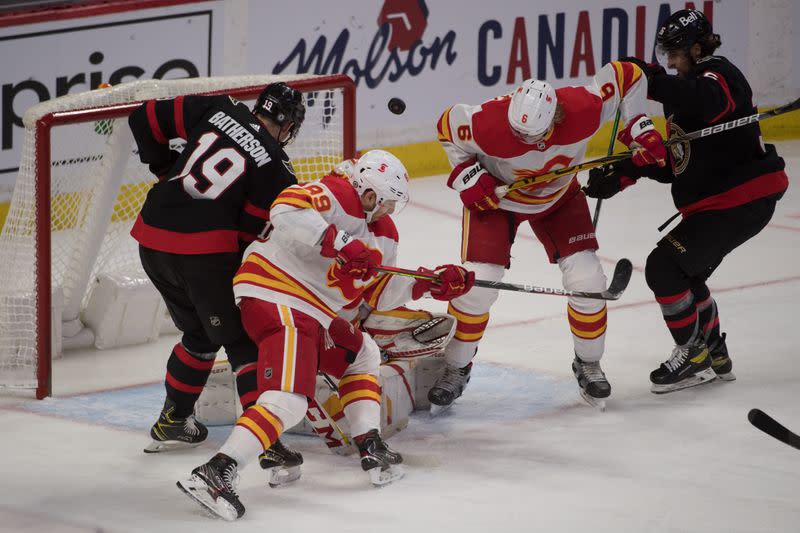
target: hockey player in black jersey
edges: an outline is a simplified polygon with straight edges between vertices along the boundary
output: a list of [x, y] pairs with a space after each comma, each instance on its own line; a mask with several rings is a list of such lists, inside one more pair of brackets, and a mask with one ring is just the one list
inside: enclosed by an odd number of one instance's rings
[[[760, 232], [770, 221], [776, 205], [788, 186], [783, 160], [772, 145], [763, 143], [758, 122], [706, 137], [673, 145], [670, 149], [671, 167], [636, 167], [628, 162], [591, 170], [586, 194], [596, 198], [609, 198], [643, 175], [671, 185], [673, 200], [683, 218], [679, 224], [662, 238], [647, 259], [645, 274], [676, 344], [670, 358], [650, 374], [653, 393], [663, 393], [709, 382], [715, 379], [733, 380], [732, 363], [726, 345], [726, 333], [720, 333], [719, 313], [706, 282], [727, 254]], [[723, 57], [712, 55], [722, 42], [704, 15], [697, 10], [681, 10], [672, 14], [659, 29], [656, 40], [660, 52], [666, 55], [668, 67], [676, 70], [678, 75], [670, 75], [659, 64], [647, 64], [636, 58], [622, 59], [637, 63], [648, 77], [648, 96], [662, 104], [671, 137], [757, 113], [749, 84], [739, 69]]]
[[[252, 109], [230, 97], [189, 95], [145, 102], [129, 116], [129, 123], [139, 149], [139, 157], [159, 179], [149, 192], [131, 233], [139, 243], [141, 262], [147, 274], [161, 294], [176, 325], [182, 332], [181, 341], [174, 347], [167, 364], [165, 405], [151, 432], [152, 442], [144, 452], [156, 452], [196, 445], [207, 437], [207, 429], [193, 418], [193, 408], [209, 376], [217, 351], [223, 346], [236, 377], [237, 387], [243, 409], [255, 403], [258, 396], [256, 374], [257, 348], [242, 327], [232, 288], [232, 279], [240, 264], [243, 249], [266, 229], [269, 209], [274, 199], [285, 188], [297, 182], [284, 147], [296, 137], [306, 113], [301, 93], [283, 83], [267, 84]], [[180, 138], [187, 142], [181, 153], [170, 148], [170, 140]]]

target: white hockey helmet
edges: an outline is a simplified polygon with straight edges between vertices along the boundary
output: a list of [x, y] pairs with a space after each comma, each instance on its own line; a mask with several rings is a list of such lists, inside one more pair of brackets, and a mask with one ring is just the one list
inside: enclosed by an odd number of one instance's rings
[[524, 142], [531, 144], [541, 141], [552, 128], [557, 106], [557, 96], [553, 87], [546, 82], [533, 79], [528, 79], [523, 82], [521, 86], [516, 89], [512, 95], [508, 110], [508, 118], [512, 131]]
[[350, 182], [360, 196], [368, 190], [374, 191], [378, 197], [375, 207], [367, 213], [367, 222], [372, 222], [374, 215], [379, 211], [380, 207], [390, 202], [394, 202], [394, 214], [399, 213], [407, 203], [409, 198], [408, 173], [402, 162], [394, 155], [383, 150], [369, 150], [357, 160], [350, 178]]

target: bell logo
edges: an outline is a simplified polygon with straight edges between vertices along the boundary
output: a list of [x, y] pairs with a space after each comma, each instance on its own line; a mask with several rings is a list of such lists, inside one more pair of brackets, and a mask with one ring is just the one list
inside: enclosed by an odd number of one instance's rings
[[680, 17], [679, 20], [684, 27], [698, 19], [698, 16], [696, 11], [692, 11], [688, 16], [684, 17]]

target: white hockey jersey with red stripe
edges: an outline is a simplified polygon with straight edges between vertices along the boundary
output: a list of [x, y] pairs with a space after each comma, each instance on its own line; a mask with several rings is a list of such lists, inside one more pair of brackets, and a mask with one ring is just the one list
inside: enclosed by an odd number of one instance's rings
[[271, 206], [270, 218], [273, 228], [267, 239], [255, 241], [246, 249], [242, 265], [234, 278], [234, 293], [238, 302], [242, 297], [250, 297], [288, 306], [315, 317], [326, 329], [337, 313], [345, 318], [355, 314], [362, 300], [377, 309], [392, 309], [412, 299], [411, 290], [415, 279], [380, 274], [364, 281], [341, 275], [340, 267], [335, 261], [320, 254], [322, 236], [329, 225], [334, 224], [336, 228], [347, 232], [381, 254], [383, 265], [395, 266], [399, 237], [392, 219], [387, 215], [370, 224], [366, 223], [365, 214], [358, 194], [344, 176], [333, 173], [317, 181], [289, 187], [283, 190]]
[[[459, 165], [470, 164], [476, 158], [488, 172], [505, 184], [583, 162], [588, 141], [599, 129], [602, 124], [613, 118], [618, 108], [621, 113], [621, 127], [639, 115], [646, 113], [647, 81], [638, 65], [626, 62], [610, 62], [599, 71], [590, 85], [564, 87], [556, 90], [558, 103], [564, 110], [564, 120], [557, 123], [549, 136], [535, 145], [524, 143], [511, 131], [507, 116], [511, 95], [502, 96], [475, 106], [458, 104], [446, 110], [438, 121], [438, 137], [453, 167], [460, 171]], [[500, 209], [527, 214], [543, 213], [566, 192], [576, 175], [570, 174], [508, 193], [499, 203]]]

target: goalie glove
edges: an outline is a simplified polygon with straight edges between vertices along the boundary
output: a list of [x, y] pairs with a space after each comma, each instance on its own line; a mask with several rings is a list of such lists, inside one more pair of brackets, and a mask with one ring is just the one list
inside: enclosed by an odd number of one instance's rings
[[432, 271], [423, 267], [417, 268], [419, 273], [435, 276], [438, 278], [433, 280], [425, 279], [418, 279], [412, 288], [412, 298], [415, 300], [420, 298], [427, 293], [433, 298], [442, 301], [448, 301], [463, 295], [471, 289], [475, 281], [475, 274], [458, 265], [444, 265], [438, 267]]
[[628, 124], [623, 131], [619, 133], [618, 139], [630, 148], [634, 149], [635, 153], [632, 158], [634, 164], [638, 166], [643, 166], [652, 164], [656, 164], [661, 167], [665, 166], [667, 155], [662, 136], [655, 128], [652, 119], [643, 114], [632, 119]]
[[442, 353], [447, 344], [455, 334], [456, 321], [453, 316], [446, 314], [435, 314], [422, 310], [415, 310], [402, 307], [386, 311], [373, 310], [362, 322], [362, 327], [375, 341], [388, 361], [406, 361], [423, 358]]
[[459, 192], [462, 202], [467, 209], [481, 211], [498, 209], [500, 200], [495, 192], [495, 188], [502, 184], [484, 169], [481, 164], [473, 158], [455, 167], [448, 178], [448, 186]]

